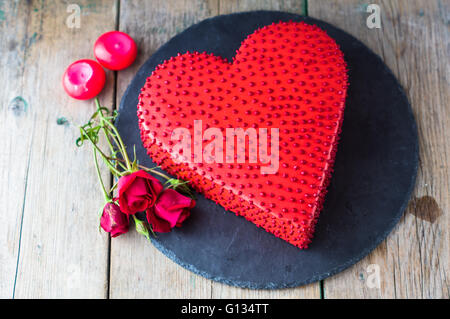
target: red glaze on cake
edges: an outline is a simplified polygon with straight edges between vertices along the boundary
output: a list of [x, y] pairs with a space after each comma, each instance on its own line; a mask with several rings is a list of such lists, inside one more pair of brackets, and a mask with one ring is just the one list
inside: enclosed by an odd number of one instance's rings
[[[348, 79], [343, 54], [333, 39], [317, 26], [293, 22], [280, 22], [257, 30], [243, 41], [232, 63], [214, 55], [196, 52], [181, 54], [159, 65], [148, 79], [139, 96], [138, 114], [142, 140], [150, 156], [165, 170], [182, 179], [190, 181], [194, 188], [225, 208], [243, 217], [276, 236], [300, 248], [306, 248], [311, 241], [316, 223], [320, 213], [332, 171], [343, 115]], [[193, 138], [194, 134], [193, 126], [194, 120], [202, 120], [204, 130], [211, 127], [220, 128], [225, 136], [225, 128], [279, 128], [279, 168], [277, 174], [260, 174], [260, 163], [249, 163], [247, 156], [245, 163], [196, 163], [193, 157], [182, 160], [183, 154], [173, 155], [172, 150], [177, 141], [171, 141], [172, 130], [179, 127], [188, 128]], [[211, 142], [203, 141], [203, 148]]]

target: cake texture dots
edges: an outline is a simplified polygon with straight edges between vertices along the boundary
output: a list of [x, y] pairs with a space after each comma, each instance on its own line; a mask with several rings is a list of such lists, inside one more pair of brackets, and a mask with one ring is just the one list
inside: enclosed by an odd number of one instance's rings
[[[317, 26], [299, 22], [279, 22], [257, 29], [244, 40], [231, 62], [204, 51], [180, 53], [157, 66], [141, 89], [137, 110], [142, 141], [150, 157], [166, 171], [189, 182], [191, 186], [218, 204], [282, 239], [300, 248], [307, 248], [312, 239], [332, 173], [343, 118], [348, 81], [346, 65], [343, 54], [334, 40]], [[261, 158], [261, 145], [268, 145], [269, 163]], [[244, 136], [237, 134], [230, 140], [227, 134], [231, 129], [247, 132]], [[188, 139], [187, 150], [179, 147], [182, 139]], [[206, 153], [212, 149], [211, 145], [215, 146], [212, 154], [217, 157], [212, 161]], [[173, 132], [185, 132], [184, 137]], [[245, 154], [241, 158], [236, 154]]]

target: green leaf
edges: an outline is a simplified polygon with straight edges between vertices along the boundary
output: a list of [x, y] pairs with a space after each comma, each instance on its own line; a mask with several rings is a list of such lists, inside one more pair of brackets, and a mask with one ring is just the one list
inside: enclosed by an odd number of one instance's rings
[[171, 188], [180, 192], [189, 197], [193, 199], [195, 199], [195, 197], [194, 193], [190, 187], [189, 186], [189, 181], [185, 181], [178, 179], [171, 178], [167, 180], [165, 184], [169, 184], [170, 185], [166, 188]]
[[150, 229], [154, 236], [155, 235], [148, 224], [148, 223], [145, 222], [140, 220], [136, 217], [133, 215], [134, 220], [135, 224], [136, 231], [140, 234], [144, 236], [150, 241], [150, 235], [149, 231]]
[[104, 207], [104, 206], [100, 208], [98, 212], [98, 231], [101, 232], [101, 218], [103, 213]]

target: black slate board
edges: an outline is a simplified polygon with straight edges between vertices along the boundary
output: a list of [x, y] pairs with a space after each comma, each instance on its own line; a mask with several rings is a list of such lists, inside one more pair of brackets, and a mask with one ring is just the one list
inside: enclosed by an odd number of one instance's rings
[[349, 70], [350, 81], [342, 134], [335, 165], [335, 171], [313, 241], [308, 250], [301, 250], [279, 239], [199, 195], [197, 205], [183, 227], [168, 234], [161, 234], [151, 241], [157, 248], [181, 266], [210, 279], [241, 287], [270, 289], [299, 286], [320, 280], [337, 273], [359, 261], [384, 240], [399, 220], [406, 206], [414, 185], [418, 163], [418, 142], [416, 124], [409, 104], [403, 90], [393, 75], [380, 58], [354, 37], [322, 21], [289, 13], [266, 11], [257, 11], [213, 17], [192, 26], [166, 43], [141, 67], [122, 98], [117, 125], [130, 150], [135, 145], [140, 164], [154, 166], [142, 145], [137, 122], [136, 109], [140, 89], [156, 65], [180, 52], [193, 51], [203, 51], [231, 59], [243, 39], [257, 28], [279, 21], [302, 21], [318, 25], [337, 41], [343, 51]]

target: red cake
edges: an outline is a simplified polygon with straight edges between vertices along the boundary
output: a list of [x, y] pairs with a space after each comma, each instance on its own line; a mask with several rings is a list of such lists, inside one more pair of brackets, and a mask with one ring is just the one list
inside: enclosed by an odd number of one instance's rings
[[[195, 189], [225, 208], [243, 217], [276, 236], [300, 248], [306, 248], [311, 241], [331, 176], [343, 116], [347, 85], [346, 62], [336, 42], [317, 26], [294, 22], [281, 22], [258, 29], [244, 40], [231, 63], [211, 54], [192, 52], [178, 55], [159, 65], [147, 80], [139, 95], [138, 114], [142, 141], [152, 159], [165, 170], [181, 179], [188, 180]], [[227, 136], [227, 129], [241, 129], [249, 135]], [[260, 154], [265, 144], [270, 151], [270, 162]], [[190, 134], [185, 137], [173, 133], [177, 127]], [[179, 147], [184, 138], [188, 139], [188, 149]], [[215, 134], [209, 134], [207, 129], [215, 129]], [[199, 151], [210, 151], [204, 157]], [[267, 139], [263, 138], [264, 128], [267, 132]]]

